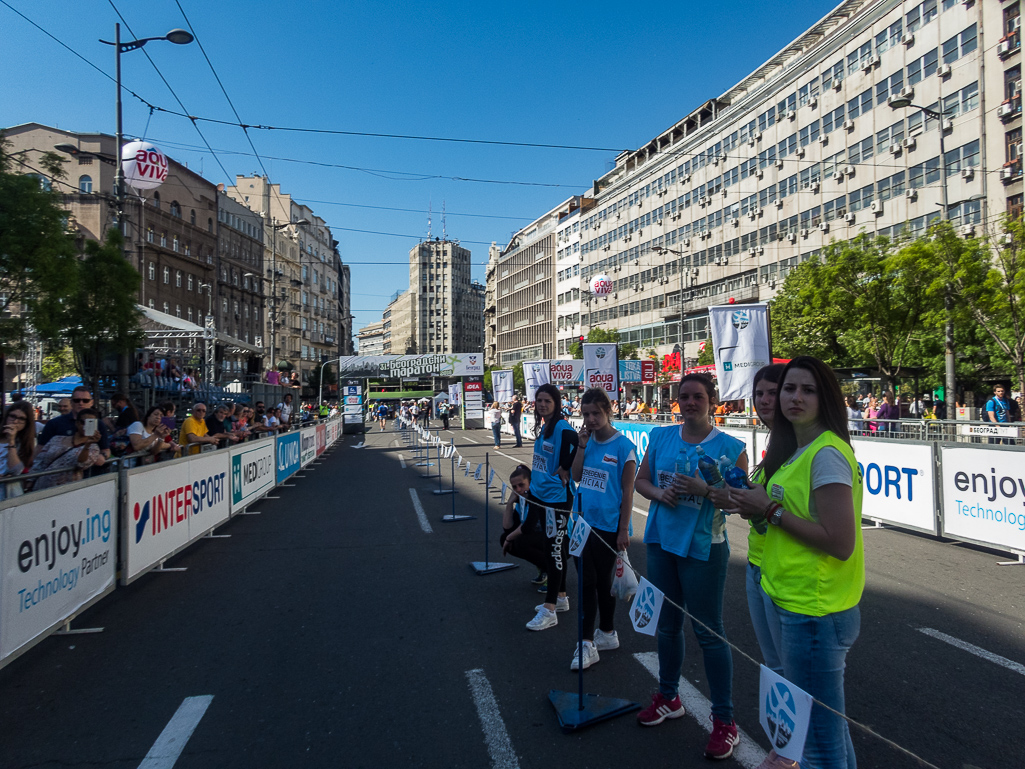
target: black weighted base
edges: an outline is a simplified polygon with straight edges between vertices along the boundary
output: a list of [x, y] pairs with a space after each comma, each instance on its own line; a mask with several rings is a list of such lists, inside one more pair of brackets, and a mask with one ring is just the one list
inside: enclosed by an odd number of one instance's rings
[[584, 693], [582, 703], [578, 692], [551, 690], [548, 697], [556, 711], [562, 730], [567, 733], [573, 732], [603, 721], [640, 709], [640, 704], [628, 700]]

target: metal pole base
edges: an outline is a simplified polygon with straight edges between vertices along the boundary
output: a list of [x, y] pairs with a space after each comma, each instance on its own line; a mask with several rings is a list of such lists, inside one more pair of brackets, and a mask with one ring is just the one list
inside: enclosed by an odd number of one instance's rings
[[862, 525], [861, 530], [868, 530], [883, 529], [885, 528], [880, 521], [873, 521], [872, 525]]
[[478, 575], [485, 575], [518, 568], [519, 564], [509, 563], [501, 563], [476, 561], [470, 563], [470, 567]]
[[477, 516], [467, 515], [462, 515], [451, 514], [440, 517], [441, 522], [457, 522], [471, 520], [475, 520]]
[[92, 634], [104, 632], [104, 627], [85, 628], [73, 629], [70, 626], [72, 620], [66, 620], [62, 628], [62, 629], [55, 631], [54, 635], [63, 635]]
[[1013, 565], [1025, 565], [1025, 554], [1020, 554], [1019, 552], [1017, 560], [1013, 561], [998, 562], [998, 565], [1004, 566]]
[[629, 700], [589, 694], [584, 694], [582, 700], [577, 692], [550, 690], [548, 697], [556, 711], [561, 729], [568, 734], [594, 724], [640, 709], [640, 704]]
[[[455, 489], [436, 489], [431, 492], [435, 495], [444, 495], [457, 493]], [[439, 473], [436, 477], [440, 477]]]

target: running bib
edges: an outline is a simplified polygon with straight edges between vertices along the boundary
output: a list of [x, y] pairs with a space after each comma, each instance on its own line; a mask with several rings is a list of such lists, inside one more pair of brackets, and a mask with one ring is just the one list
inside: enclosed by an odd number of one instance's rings
[[532, 455], [532, 471], [536, 471], [544, 473], [547, 472], [547, 463], [545, 457], [542, 455], [536, 453]]
[[[676, 507], [684, 507], [699, 510], [704, 499], [692, 494], [679, 496]], [[658, 484], [660, 488], [668, 488], [673, 485], [676, 475], [675, 473], [663, 470], [658, 472]]]
[[587, 488], [603, 494], [606, 490], [609, 478], [608, 471], [594, 468], [584, 467], [582, 471], [582, 476], [579, 484], [580, 488]]

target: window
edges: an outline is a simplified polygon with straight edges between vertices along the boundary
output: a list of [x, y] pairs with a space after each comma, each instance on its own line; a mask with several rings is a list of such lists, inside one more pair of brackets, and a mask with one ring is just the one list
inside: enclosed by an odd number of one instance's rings
[[820, 121], [817, 120], [799, 130], [799, 144], [803, 147], [818, 139], [820, 134]]
[[764, 131], [775, 124], [775, 110], [770, 109], [758, 116], [758, 131]]
[[823, 208], [824, 220], [827, 222], [840, 218], [847, 213], [846, 198], [846, 194], [824, 204]]
[[208, 218], [208, 231], [212, 233], [214, 230], [213, 220], [212, 218]]
[[92, 193], [93, 185], [91, 176], [87, 175], [81, 175], [78, 181], [78, 188], [80, 193], [87, 194]]
[[169, 211], [171, 215], [177, 218], [181, 218], [181, 208], [180, 204], [176, 201], [172, 201], [170, 205]]
[[842, 104], [840, 107], [826, 113], [822, 119], [822, 134], [828, 134], [835, 130], [840, 129], [845, 117], [845, 108]]
[[847, 55], [847, 75], [853, 75], [859, 70], [872, 54], [872, 42], [867, 42]]
[[153, 206], [156, 210], [160, 210], [161, 206], [161, 202], [159, 192], [153, 192]]
[[155, 280], [156, 270], [155, 263], [151, 261], [148, 264], [148, 280]]
[[165, 266], [163, 270], [163, 282], [166, 286], [170, 284], [170, 268]]
[[176, 317], [181, 318], [182, 316], [181, 310], [181, 306], [180, 304], [176, 304]]
[[872, 96], [872, 89], [868, 88], [860, 94], [847, 102], [847, 114], [848, 118], [853, 119], [858, 117], [871, 111], [873, 105]]
[[817, 77], [811, 81], [798, 89], [798, 106], [804, 106], [819, 96], [819, 78]]
[[190, 242], [185, 242], [183, 245], [183, 253], [187, 256], [191, 255], [191, 246]]
[[862, 188], [851, 193], [849, 197], [849, 208], [851, 212], [856, 212], [869, 207], [873, 201], [874, 185], [870, 184]]
[[841, 59], [832, 66], [823, 71], [821, 75], [821, 85], [823, 92], [827, 91], [837, 83], [841, 83], [844, 78], [844, 69], [843, 60]]
[[872, 158], [874, 147], [873, 137], [870, 136], [860, 142], [856, 142], [851, 145], [848, 150], [848, 159], [849, 163], [854, 164], [864, 163]]
[[147, 227], [146, 239], [149, 243], [153, 243], [155, 238], [154, 231], [152, 227]]
[[192, 274], [188, 274], [187, 279], [187, 290], [191, 292], [194, 290], [194, 277]]
[[942, 46], [943, 58], [943, 63], [950, 64], [956, 61], [960, 58], [977, 49], [977, 24], [972, 24], [959, 34], [952, 37], [945, 41]]
[[[194, 209], [193, 208], [190, 212], [190, 224], [195, 225], [196, 223], [196, 213]], [[191, 307], [190, 309], [190, 316], [191, 314]]]
[[172, 238], [172, 248], [175, 252], [179, 252], [179, 238], [176, 233]]
[[168, 302], [164, 300], [163, 305], [163, 311], [165, 314], [169, 314], [170, 307]]
[[777, 121], [783, 120], [790, 111], [796, 110], [797, 104], [797, 94], [793, 93], [780, 101], [777, 105]]
[[901, 171], [877, 183], [877, 198], [884, 201], [893, 197], [897, 197], [904, 193], [905, 172]]
[[801, 189], [809, 189], [812, 184], [817, 184], [821, 182], [821, 166], [817, 163], [813, 165], [801, 170], [800, 175], [800, 185]]
[[778, 158], [782, 159], [796, 152], [798, 144], [798, 137], [796, 133], [794, 133], [779, 142], [777, 146], [777, 154]]
[[908, 171], [908, 187], [918, 189], [926, 185], [936, 183], [940, 178], [940, 161], [939, 157], [935, 157], [913, 167]]
[[879, 105], [885, 103], [888, 97], [899, 94], [903, 90], [904, 84], [904, 70], [902, 68], [888, 78], [885, 78], [876, 85], [876, 104]]
[[957, 173], [965, 168], [976, 168], [979, 164], [980, 140], [975, 140], [962, 146], [946, 152], [944, 160], [945, 174], [948, 177]]
[[177, 270], [175, 276], [175, 286], [179, 288], [182, 286], [182, 274], [181, 270]]
[[907, 65], [907, 80], [909, 86], [914, 86], [925, 78], [935, 74], [938, 66], [938, 49], [934, 48], [919, 58]]
[[904, 121], [902, 120], [876, 133], [876, 154], [881, 154], [885, 152], [892, 146], [896, 144], [900, 144], [904, 137]]
[[194, 320], [194, 316], [193, 307], [189, 306], [187, 309], [187, 317], [188, 321], [192, 322]]
[[166, 231], [162, 231], [160, 238], [160, 246], [166, 248], [167, 246], [167, 235]]
[[1020, 169], [1021, 165], [1022, 151], [1022, 128], [1018, 128], [1010, 131], [1005, 135], [1005, 156], [1006, 160], [1005, 165], [1015, 165]]

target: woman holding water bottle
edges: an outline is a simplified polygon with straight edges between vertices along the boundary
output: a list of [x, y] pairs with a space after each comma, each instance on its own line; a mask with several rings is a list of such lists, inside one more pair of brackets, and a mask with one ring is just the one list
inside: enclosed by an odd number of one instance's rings
[[[721, 760], [731, 755], [740, 738], [733, 717], [732, 690], [732, 658], [722, 622], [723, 599], [729, 552], [724, 516], [720, 508], [730, 500], [715, 459], [721, 457], [746, 473], [747, 461], [744, 443], [714, 428], [709, 419], [717, 397], [711, 379], [703, 374], [687, 374], [680, 381], [678, 400], [683, 423], [653, 429], [636, 480], [636, 491], [651, 501], [645, 535], [649, 576], [652, 584], [693, 616], [692, 627], [702, 648], [712, 703], [713, 730], [704, 756]], [[679, 718], [685, 711], [677, 693], [684, 655], [683, 613], [667, 603], [663, 603], [658, 623], [659, 690], [653, 695], [651, 705], [638, 714], [639, 724], [655, 726], [668, 718]]]
[[[611, 425], [612, 405], [604, 389], [595, 387], [585, 391], [579, 403], [584, 424], [578, 432], [579, 447], [572, 468], [573, 478], [578, 485], [581, 517], [592, 527], [582, 555], [583, 653], [575, 652], [571, 664], [571, 670], [577, 670], [582, 656], [584, 670], [599, 661], [599, 651], [619, 648], [619, 639], [613, 623], [616, 601], [611, 592], [617, 552], [625, 551], [629, 544], [636, 460], [636, 452], [633, 442]], [[597, 618], [600, 626], [594, 629]]]

